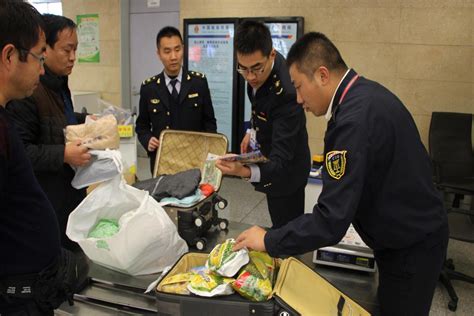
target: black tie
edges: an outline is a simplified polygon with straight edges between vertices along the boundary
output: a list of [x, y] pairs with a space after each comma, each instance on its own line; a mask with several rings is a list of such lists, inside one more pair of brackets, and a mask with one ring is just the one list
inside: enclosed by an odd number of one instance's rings
[[175, 78], [170, 81], [170, 83], [172, 86], [172, 91], [171, 95], [173, 99], [175, 102], [178, 101], [178, 96], [179, 96], [178, 92], [176, 88], [176, 83], [179, 81]]

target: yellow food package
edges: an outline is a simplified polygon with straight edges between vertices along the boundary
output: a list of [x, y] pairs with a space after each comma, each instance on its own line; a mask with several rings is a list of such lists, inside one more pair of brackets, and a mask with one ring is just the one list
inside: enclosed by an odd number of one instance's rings
[[223, 277], [213, 274], [209, 274], [201, 273], [199, 274], [193, 274], [190, 279], [188, 286], [188, 290], [192, 293], [201, 296], [210, 297], [222, 295], [228, 295], [234, 293], [230, 284], [235, 279]]
[[189, 283], [192, 274], [194, 273], [182, 273], [167, 277], [166, 279], [162, 281], [162, 291], [164, 292], [178, 294], [182, 294], [189, 295], [190, 293], [188, 289], [187, 290], [187, 286]]

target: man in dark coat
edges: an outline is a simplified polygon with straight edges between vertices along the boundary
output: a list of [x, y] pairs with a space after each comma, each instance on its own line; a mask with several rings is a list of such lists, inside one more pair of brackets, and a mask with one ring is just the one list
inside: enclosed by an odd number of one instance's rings
[[38, 85], [40, 75], [45, 73], [43, 66], [45, 59], [46, 44], [41, 15], [28, 3], [16, 0], [1, 0], [0, 6], [0, 192], [0, 315], [54, 315], [54, 310], [67, 299], [72, 302], [73, 293], [77, 290], [80, 279], [87, 274], [87, 265], [78, 263], [75, 255], [66, 250], [61, 250], [58, 223], [52, 206], [37, 180], [14, 121], [4, 108], [9, 101], [30, 96]]
[[156, 36], [157, 54], [165, 69], [159, 74], [144, 81], [141, 88], [139, 106], [139, 115], [136, 122], [136, 131], [140, 142], [147, 151], [150, 158], [150, 170], [153, 175], [157, 150], [158, 150], [160, 133], [166, 129], [184, 130], [206, 132], [216, 132], [217, 126], [207, 80], [204, 74], [192, 71], [186, 71], [182, 69], [183, 53], [183, 46], [181, 34], [176, 28], [170, 26], [162, 28]]
[[304, 108], [317, 116], [325, 116], [328, 122], [325, 138], [325, 167], [323, 171], [323, 189], [312, 214], [300, 216], [281, 228], [267, 231], [255, 226], [241, 234], [237, 239], [236, 250], [246, 246], [256, 250], [266, 250], [271, 256], [295, 255], [338, 243], [352, 223], [364, 242], [373, 249], [379, 272], [378, 298], [382, 315], [428, 315], [434, 292], [446, 254], [448, 237], [447, 218], [440, 195], [433, 185], [430, 159], [422, 143], [414, 121], [407, 109], [395, 95], [379, 84], [359, 76], [353, 69], [348, 69], [339, 52], [332, 42], [321, 33], [308, 33], [293, 45], [288, 55], [290, 74], [298, 95], [298, 100]]
[[70, 185], [75, 174], [71, 166], [79, 166], [87, 164], [90, 158], [86, 147], [82, 146], [80, 142], [65, 144], [63, 129], [68, 125], [84, 123], [85, 114], [74, 113], [68, 82], [68, 77], [71, 73], [75, 61], [78, 42], [75, 22], [65, 17], [47, 14], [43, 16], [47, 45], [45, 67], [45, 74], [41, 76], [39, 85], [31, 97], [23, 100], [10, 102], [6, 108], [17, 124], [20, 136], [24, 143], [29, 158], [32, 163], [35, 174], [39, 182], [52, 204], [56, 212], [61, 233], [61, 239], [63, 247], [73, 250], [77, 248], [77, 244], [68, 239], [65, 233], [69, 215], [83, 199], [86, 194], [85, 189], [77, 190]]
[[269, 211], [274, 228], [281, 227], [293, 219], [304, 213], [305, 189], [310, 169], [310, 155], [306, 125], [306, 118], [303, 110], [297, 103], [295, 90], [291, 83], [285, 58], [273, 49], [270, 31], [263, 23], [252, 21], [247, 21], [238, 26], [235, 36], [235, 44], [238, 62], [238, 71], [247, 81], [247, 92], [252, 104], [251, 128], [241, 142], [241, 152], [245, 153], [258, 148], [269, 161], [268, 162], [245, 166], [237, 162], [218, 161], [216, 165], [226, 174], [235, 175], [245, 178], [254, 185], [256, 190], [266, 194]]

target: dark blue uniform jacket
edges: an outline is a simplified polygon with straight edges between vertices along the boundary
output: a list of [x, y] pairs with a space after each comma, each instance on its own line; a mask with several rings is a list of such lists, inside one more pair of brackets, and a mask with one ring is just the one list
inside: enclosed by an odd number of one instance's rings
[[404, 248], [424, 239], [429, 234], [435, 232], [448, 221], [441, 199], [432, 182], [432, 170], [428, 154], [422, 143], [414, 121], [406, 108], [396, 96], [378, 83], [360, 77], [348, 91], [342, 103], [338, 104], [345, 87], [356, 74], [352, 69], [341, 84], [336, 93], [333, 105], [333, 115], [328, 124], [325, 136], [325, 167], [323, 173], [323, 189], [312, 214], [306, 214], [292, 221], [282, 228], [269, 231], [265, 237], [266, 248], [271, 255], [290, 255], [302, 253], [339, 242], [352, 222], [367, 245], [376, 250]]
[[[170, 129], [209, 132], [216, 132], [217, 128], [214, 112], [207, 80], [203, 74], [196, 72], [183, 70], [183, 77], [181, 81], [181, 85], [178, 104], [173, 104], [165, 79], [163, 72], [144, 81], [141, 87], [139, 106], [139, 115], [136, 122], [136, 131], [140, 142], [145, 149], [147, 149], [150, 138], [154, 136], [159, 139], [160, 133], [165, 129]], [[149, 154], [156, 154], [155, 152]]]
[[302, 186], [306, 184], [310, 169], [310, 153], [308, 145], [308, 137], [306, 127], [306, 118], [303, 108], [297, 104], [295, 90], [291, 82], [285, 60], [281, 54], [277, 53], [272, 71], [269, 78], [257, 91], [255, 97], [252, 96], [252, 89], [248, 84], [247, 92], [252, 104], [252, 126], [256, 130], [257, 140], [260, 145], [262, 153], [271, 161], [260, 164], [261, 179], [259, 183], [254, 183], [256, 190], [271, 195], [289, 195]]

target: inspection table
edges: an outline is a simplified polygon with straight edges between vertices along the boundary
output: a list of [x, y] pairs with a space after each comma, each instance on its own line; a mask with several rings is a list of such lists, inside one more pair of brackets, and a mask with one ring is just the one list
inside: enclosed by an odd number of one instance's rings
[[[75, 305], [70, 307], [66, 302], [56, 311], [56, 315], [144, 315], [157, 313], [157, 306], [153, 292], [144, 295], [145, 288], [158, 278], [160, 274], [155, 274], [143, 276], [131, 276], [91, 263], [89, 274], [91, 281], [89, 285], [74, 297]], [[377, 281], [377, 273], [361, 272], [317, 265], [312, 262], [312, 252], [296, 257], [321, 275], [341, 291], [347, 295], [371, 313], [378, 314], [378, 304], [376, 299]], [[207, 238], [207, 245], [203, 252], [210, 252], [214, 246], [228, 238], [235, 238], [244, 230], [251, 226], [247, 224], [230, 222], [227, 230], [221, 232], [216, 228], [210, 230], [205, 237]], [[198, 251], [190, 247], [190, 251]]]

